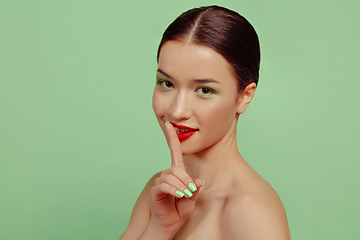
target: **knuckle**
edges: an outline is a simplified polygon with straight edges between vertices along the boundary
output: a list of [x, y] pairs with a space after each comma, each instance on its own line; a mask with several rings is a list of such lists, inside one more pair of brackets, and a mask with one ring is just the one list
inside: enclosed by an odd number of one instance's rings
[[174, 175], [176, 170], [175, 171], [175, 166], [174, 168], [173, 166], [168, 169], [168, 174]]
[[189, 177], [187, 173], [184, 169], [178, 166], [174, 166], [174, 175], [175, 175], [183, 179], [188, 179]]
[[154, 183], [154, 185], [158, 185], [161, 181], [161, 178], [159, 177], [157, 177]]
[[157, 186], [153, 186], [150, 190], [150, 194], [153, 195], [155, 194], [153, 193], [157, 191], [156, 190]]
[[167, 170], [165, 170], [161, 172], [160, 177], [165, 175]]
[[176, 175], [179, 175], [177, 174], [181, 173], [181, 168], [178, 166], [176, 165], [172, 167], [172, 173]]
[[170, 182], [171, 180], [171, 176], [173, 175], [167, 175], [165, 176], [164, 177], [164, 182]]
[[158, 185], [159, 189], [161, 192], [165, 192], [167, 187], [167, 184], [165, 183], [160, 183], [162, 184]]

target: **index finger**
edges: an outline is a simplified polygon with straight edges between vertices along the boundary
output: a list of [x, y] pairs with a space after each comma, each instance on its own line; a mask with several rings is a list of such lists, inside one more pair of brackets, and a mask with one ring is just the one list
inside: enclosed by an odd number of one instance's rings
[[182, 154], [180, 142], [178, 138], [177, 134], [173, 126], [170, 122], [166, 122], [165, 125], [167, 136], [167, 142], [170, 149], [171, 155], [171, 160], [172, 160], [171, 164], [172, 168], [173, 166], [177, 166], [182, 168], [185, 170]]

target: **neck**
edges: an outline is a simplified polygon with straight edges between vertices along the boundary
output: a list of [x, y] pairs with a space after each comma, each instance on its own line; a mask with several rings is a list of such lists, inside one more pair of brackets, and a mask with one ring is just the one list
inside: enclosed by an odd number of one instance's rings
[[236, 134], [236, 123], [229, 132], [219, 141], [213, 145], [208, 148], [194, 154], [184, 155], [184, 163], [187, 171], [189, 175], [193, 178], [199, 178], [203, 179], [206, 183], [206, 188], [214, 188], [223, 187], [219, 185], [229, 184], [230, 182], [225, 181], [231, 181], [232, 177], [238, 171], [241, 164], [245, 162], [239, 152], [237, 147]]

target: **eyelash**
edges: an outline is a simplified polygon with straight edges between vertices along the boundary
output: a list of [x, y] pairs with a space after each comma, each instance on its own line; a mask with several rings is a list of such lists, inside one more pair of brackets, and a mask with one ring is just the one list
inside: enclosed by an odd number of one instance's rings
[[206, 94], [204, 93], [200, 93], [198, 94], [205, 95], [209, 96], [217, 93], [214, 89], [207, 87], [201, 87], [201, 86], [197, 88], [196, 91], [206, 89], [210, 92]]
[[[210, 92], [206, 94], [204, 93], [200, 93], [196, 92], [200, 95], [205, 96], [210, 96], [217, 93], [217, 91], [209, 87], [208, 87], [201, 86], [197, 87], [195, 91], [206, 89]], [[170, 83], [173, 88], [174, 84], [169, 81], [165, 80], [157, 80], [157, 84], [164, 89], [168, 89], [172, 88], [165, 85], [164, 87], [164, 84], [169, 83]]]
[[173, 85], [170, 81], [162, 80], [158, 80], [157, 83], [158, 84], [163, 88], [168, 89], [171, 87], [164, 86], [164, 84], [169, 83], [171, 83], [172, 87]]

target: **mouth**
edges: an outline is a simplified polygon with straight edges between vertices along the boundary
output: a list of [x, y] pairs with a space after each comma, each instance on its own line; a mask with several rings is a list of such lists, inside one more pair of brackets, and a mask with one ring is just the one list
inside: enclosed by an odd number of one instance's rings
[[173, 125], [178, 137], [180, 141], [183, 141], [189, 138], [195, 133], [200, 130], [198, 129], [193, 128], [183, 125], [179, 125], [172, 122], [170, 123]]

